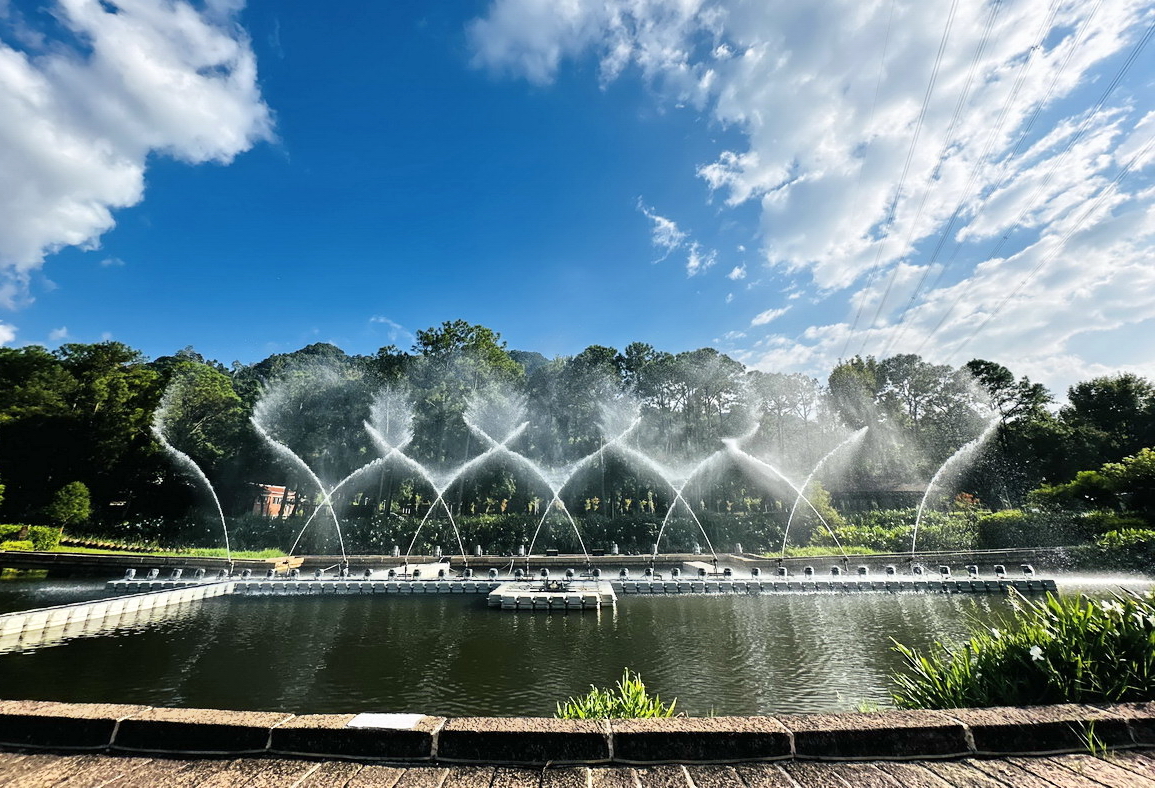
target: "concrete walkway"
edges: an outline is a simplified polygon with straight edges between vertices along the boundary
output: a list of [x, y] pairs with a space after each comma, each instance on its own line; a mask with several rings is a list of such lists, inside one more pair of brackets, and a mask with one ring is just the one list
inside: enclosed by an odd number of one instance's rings
[[669, 764], [644, 767], [589, 767], [395, 766], [346, 761], [261, 758], [205, 760], [103, 755], [64, 755], [0, 750], [0, 785], [27, 788], [128, 788], [132, 787], [275, 788], [605, 788], [859, 788], [1097, 788], [1108, 786], [1155, 787], [1155, 754], [1136, 751], [1106, 753], [1102, 758], [1084, 755], [904, 762], [793, 762], [778, 764], [692, 765]]

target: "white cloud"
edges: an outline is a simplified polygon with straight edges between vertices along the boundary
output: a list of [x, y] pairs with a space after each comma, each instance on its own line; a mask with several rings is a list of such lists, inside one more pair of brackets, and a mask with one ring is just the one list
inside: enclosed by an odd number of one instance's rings
[[100, 236], [115, 225], [114, 211], [142, 200], [148, 156], [166, 155], [188, 163], [226, 162], [271, 135], [272, 120], [257, 85], [255, 58], [246, 35], [234, 19], [241, 3], [212, 0], [201, 8], [180, 0], [119, 0], [115, 6], [95, 0], [57, 0], [48, 6], [68, 36], [29, 48], [29, 35], [13, 41], [0, 40], [0, 172], [4, 173], [5, 188], [0, 191], [0, 300], [10, 305], [26, 287], [29, 275], [49, 254], [67, 246], [97, 248]]
[[374, 315], [368, 320], [372, 324], [384, 325], [387, 329], [387, 336], [391, 343], [401, 340], [412, 343], [415, 339], [415, 335], [400, 324], [385, 316], [379, 315]]
[[670, 253], [679, 248], [686, 242], [688, 234], [680, 229], [674, 221], [657, 214], [653, 209], [647, 206], [639, 199], [637, 205], [638, 209], [652, 222], [651, 241], [653, 246], [663, 251], [663, 256], [654, 262], [659, 262], [666, 259]]
[[697, 242], [690, 243], [686, 266], [687, 275], [692, 277], [704, 272], [713, 266], [717, 261], [717, 255], [715, 251], [703, 249]]
[[61, 328], [54, 329], [49, 332], [48, 337], [49, 341], [54, 342], [59, 342], [69, 338], [69, 333], [67, 327], [59, 327]]
[[[797, 341], [782, 338], [741, 351], [750, 363], [825, 368], [847, 352], [920, 352], [939, 361], [985, 355], [1052, 382], [1105, 367], [1088, 348], [1109, 331], [1142, 348], [1134, 365], [1155, 370], [1155, 353], [1138, 327], [1155, 316], [1155, 274], [1149, 273], [1155, 191], [1148, 185], [1155, 147], [1145, 148], [1155, 122], [1155, 95], [1150, 92], [1149, 48], [1096, 113], [1097, 102], [1155, 15], [1153, 0], [1086, 3], [1010, 0], [1000, 3], [959, 3], [946, 36], [943, 4], [912, 2], [690, 0], [491, 0], [487, 14], [470, 28], [476, 64], [548, 84], [565, 61], [594, 54], [606, 81], [631, 70], [652, 86], [658, 101], [689, 106], [741, 137], [685, 175], [699, 180], [724, 208], [752, 205], [760, 217], [748, 236], [757, 239], [776, 286], [816, 303], [811, 326]], [[1134, 159], [1136, 170], [1116, 187], [1110, 182]]]
[[100, 265], [106, 267], [122, 267], [126, 264], [123, 260], [117, 257], [106, 257], [100, 261]]
[[16, 336], [16, 327], [10, 324], [0, 321], [0, 345], [6, 345], [14, 341]]
[[745, 279], [747, 275], [746, 265], [744, 263], [743, 265], [734, 267], [726, 277], [735, 281]]
[[788, 305], [787, 307], [770, 309], [762, 312], [757, 315], [751, 320], [750, 325], [753, 326], [765, 325], [775, 320], [783, 315], [791, 309]]

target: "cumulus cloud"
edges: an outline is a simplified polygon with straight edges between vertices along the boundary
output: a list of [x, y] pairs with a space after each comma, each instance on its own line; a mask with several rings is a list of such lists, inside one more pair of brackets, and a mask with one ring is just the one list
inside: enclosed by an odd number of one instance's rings
[[827, 366], [847, 352], [921, 351], [942, 358], [985, 352], [1037, 369], [1094, 370], [1098, 361], [1074, 347], [1092, 334], [1130, 329], [1155, 318], [1155, 305], [1145, 268], [1155, 196], [1146, 183], [1155, 149], [1145, 147], [1155, 125], [1155, 102], [1141, 73], [1121, 74], [1155, 14], [1153, 0], [1071, 3], [1040, 0], [946, 4], [903, 0], [752, 3], [728, 0], [570, 0], [549, 20], [546, 0], [491, 0], [487, 13], [469, 28], [477, 65], [545, 84], [570, 60], [593, 55], [605, 81], [631, 71], [652, 87], [657, 100], [688, 105], [741, 137], [685, 175], [700, 182], [722, 210], [752, 204], [760, 217], [748, 236], [760, 244], [763, 263], [823, 307], [802, 337], [738, 348], [751, 363]]
[[746, 265], [744, 263], [743, 265], [734, 267], [726, 277], [735, 281], [745, 279], [747, 275]]
[[0, 321], [0, 345], [7, 345], [14, 341], [16, 336], [16, 329], [13, 325]]
[[0, 299], [11, 305], [48, 254], [65, 247], [96, 248], [102, 235], [115, 225], [114, 211], [139, 203], [143, 196], [148, 156], [166, 155], [188, 163], [226, 162], [272, 134], [271, 113], [259, 94], [255, 58], [247, 36], [235, 20], [241, 2], [212, 0], [199, 6], [177, 0], [57, 0], [48, 6], [64, 32], [56, 39], [28, 33], [0, 35], [0, 169], [6, 186], [0, 192]]
[[61, 327], [56, 329], [51, 330], [48, 335], [48, 339], [52, 342], [59, 342], [69, 338], [69, 333], [67, 327]]
[[762, 312], [755, 316], [751, 321], [750, 325], [753, 326], [765, 325], [777, 319], [789, 311], [790, 307], [769, 309]]

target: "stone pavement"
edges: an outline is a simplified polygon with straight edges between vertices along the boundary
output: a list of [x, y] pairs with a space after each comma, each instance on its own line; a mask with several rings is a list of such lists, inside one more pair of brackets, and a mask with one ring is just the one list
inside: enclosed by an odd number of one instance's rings
[[1102, 788], [1106, 786], [1155, 787], [1155, 751], [1114, 751], [1099, 757], [1077, 754], [993, 759], [839, 762], [801, 761], [723, 765], [658, 765], [643, 767], [607, 767], [397, 766], [344, 761], [273, 758], [180, 759], [98, 754], [70, 755], [0, 750], [0, 785], [24, 788], [128, 788], [132, 787], [275, 788], [656, 788], [888, 788]]

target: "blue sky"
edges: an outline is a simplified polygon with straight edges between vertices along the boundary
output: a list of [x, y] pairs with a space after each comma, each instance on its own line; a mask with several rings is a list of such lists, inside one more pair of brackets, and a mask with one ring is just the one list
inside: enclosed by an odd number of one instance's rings
[[1154, 197], [1151, 180], [1155, 45], [1145, 45], [1155, 3], [1126, 0], [1086, 3], [1007, 0], [1001, 3], [817, 0], [811, 3], [501, 0], [472, 3], [330, 3], [0, 0], [0, 178], [11, 187], [0, 192], [0, 340], [9, 345], [118, 339], [157, 357], [188, 345], [224, 362], [255, 360], [321, 340], [364, 354], [390, 342], [406, 348], [418, 329], [459, 318], [493, 327], [514, 347], [553, 355], [641, 340], [672, 352], [713, 345], [754, 367], [825, 374], [839, 356], [911, 352], [954, 365], [982, 355], [1056, 387], [1119, 368], [1155, 375]]

